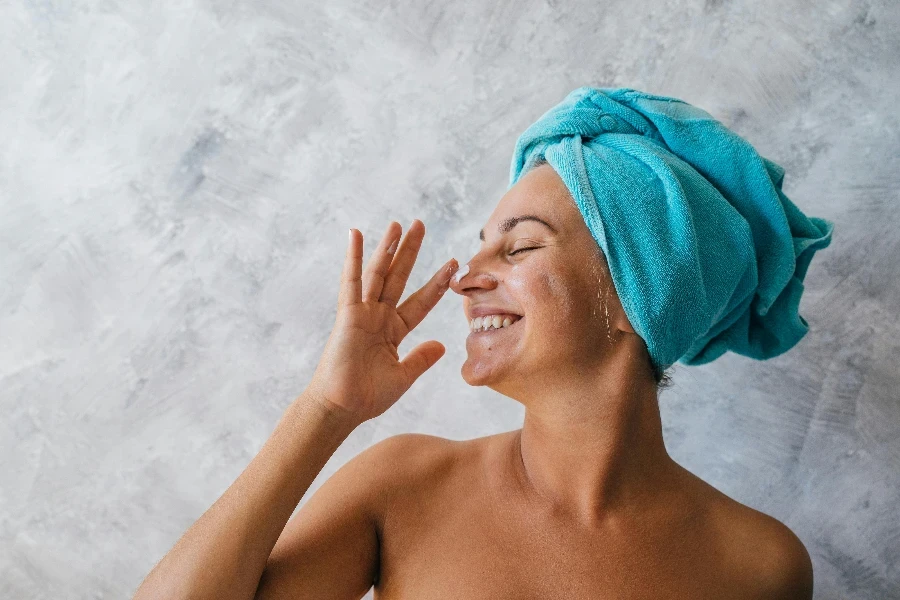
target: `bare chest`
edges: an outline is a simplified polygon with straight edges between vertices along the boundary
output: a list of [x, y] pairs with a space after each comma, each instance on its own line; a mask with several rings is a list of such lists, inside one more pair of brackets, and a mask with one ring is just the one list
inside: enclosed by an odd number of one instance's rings
[[628, 523], [602, 531], [588, 531], [553, 523], [471, 488], [467, 494], [412, 502], [387, 522], [382, 540], [380, 577], [374, 591], [377, 600], [510, 599], [656, 599], [753, 598], [752, 590], [746, 589], [726, 565], [730, 564], [722, 544], [712, 539], [702, 526], [668, 526], [657, 523]]

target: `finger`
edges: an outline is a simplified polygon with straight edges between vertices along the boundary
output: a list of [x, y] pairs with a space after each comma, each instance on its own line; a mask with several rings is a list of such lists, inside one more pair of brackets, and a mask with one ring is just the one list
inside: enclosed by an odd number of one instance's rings
[[361, 277], [363, 242], [362, 233], [352, 227], [349, 231], [349, 241], [342, 272], [338, 306], [348, 306], [360, 302], [362, 286]]
[[[450, 279], [459, 266], [455, 258], [449, 261], [421, 288], [407, 298], [397, 309], [398, 314], [407, 326], [407, 333], [416, 327], [439, 301], [448, 288]], [[398, 345], [401, 340], [394, 340]]]
[[363, 273], [363, 301], [378, 301], [381, 295], [386, 275], [396, 251], [402, 228], [396, 221], [392, 221], [388, 226], [386, 231]]
[[386, 277], [380, 300], [392, 306], [396, 306], [403, 292], [417, 257], [425, 231], [424, 225], [420, 220], [415, 219], [401, 242]]
[[445, 347], [439, 342], [435, 340], [431, 340], [420, 344], [410, 351], [407, 355], [400, 363], [404, 370], [407, 380], [407, 389], [426, 371], [434, 365], [445, 353]]

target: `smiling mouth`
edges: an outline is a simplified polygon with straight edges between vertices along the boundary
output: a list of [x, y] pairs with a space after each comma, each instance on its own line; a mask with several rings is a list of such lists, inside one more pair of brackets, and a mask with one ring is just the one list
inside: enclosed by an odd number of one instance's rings
[[526, 317], [520, 317], [505, 327], [491, 327], [487, 329], [479, 329], [476, 331], [469, 330], [469, 335], [489, 335], [492, 333], [497, 333], [511, 329], [517, 325], [518, 325], [520, 321], [524, 321]]

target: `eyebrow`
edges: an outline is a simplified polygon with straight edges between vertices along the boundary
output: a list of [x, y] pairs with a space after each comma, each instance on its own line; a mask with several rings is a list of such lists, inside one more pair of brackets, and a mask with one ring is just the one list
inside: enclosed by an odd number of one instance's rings
[[[508, 218], [501, 222], [498, 226], [498, 231], [501, 233], [506, 233], [513, 229], [515, 226], [524, 221], [535, 221], [542, 224], [551, 230], [555, 234], [557, 233], [556, 229], [551, 225], [542, 219], [534, 215], [522, 215], [519, 216]], [[479, 238], [481, 241], [485, 241], [484, 229], [482, 229], [479, 234]]]

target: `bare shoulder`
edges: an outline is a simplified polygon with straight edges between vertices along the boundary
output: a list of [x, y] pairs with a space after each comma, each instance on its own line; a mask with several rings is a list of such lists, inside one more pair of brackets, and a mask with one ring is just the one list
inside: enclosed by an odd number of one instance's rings
[[777, 599], [807, 600], [813, 598], [813, 568], [810, 556], [804, 544], [790, 528], [776, 518], [736, 501], [705, 482], [709, 489], [713, 508], [710, 512], [714, 527], [718, 534], [730, 572], [735, 573], [746, 589], [756, 590], [758, 598]]
[[365, 450], [358, 458], [380, 472], [380, 476], [377, 482], [383, 492], [392, 489], [402, 489], [407, 493], [438, 480], [456, 465], [461, 442], [427, 434], [415, 433], [403, 433], [388, 437]]
[[415, 473], [424, 467], [435, 466], [435, 461], [440, 462], [447, 459], [457, 448], [460, 442], [432, 435], [419, 433], [401, 433], [389, 437], [371, 446], [364, 452], [372, 455], [374, 459], [389, 461], [396, 467], [400, 467], [408, 475]]
[[382, 455], [382, 458], [399, 459], [412, 468], [423, 466], [441, 458], [445, 458], [457, 448], [461, 442], [437, 436], [420, 433], [402, 433], [388, 437], [373, 445], [367, 450]]
[[771, 516], [744, 505], [739, 505], [743, 512], [740, 518], [744, 523], [744, 527], [740, 529], [740, 538], [748, 555], [747, 562], [755, 570], [748, 573], [748, 578], [759, 586], [760, 598], [805, 600], [813, 598], [813, 568], [810, 556], [804, 544], [788, 526]]
[[503, 436], [508, 436], [510, 431], [483, 437], [463, 440], [453, 440], [433, 435], [417, 433], [404, 433], [391, 436], [375, 444], [363, 453], [370, 455], [370, 460], [390, 464], [395, 469], [392, 476], [408, 478], [421, 478], [439, 474], [450, 468], [465, 466], [488, 451]]
[[379, 504], [373, 507], [383, 516], [400, 512], [411, 504], [449, 502], [454, 497], [472, 493], [476, 479], [473, 475], [477, 469], [483, 467], [486, 458], [496, 453], [499, 441], [505, 434], [497, 434], [474, 439], [454, 440], [432, 435], [417, 433], [405, 433], [391, 436], [373, 445], [358, 456], [359, 460], [369, 466], [368, 471], [378, 470], [379, 475], [368, 483], [377, 490]]

